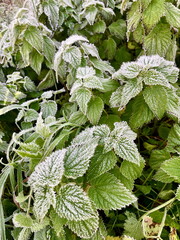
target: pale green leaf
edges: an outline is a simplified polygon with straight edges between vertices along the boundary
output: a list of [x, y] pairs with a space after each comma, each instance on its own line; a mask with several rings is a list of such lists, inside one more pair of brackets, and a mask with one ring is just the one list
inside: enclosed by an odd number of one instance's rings
[[176, 152], [176, 147], [177, 149], [180, 145], [180, 128], [179, 124], [174, 124], [169, 133], [168, 137], [167, 141], [168, 139], [168, 142], [166, 148], [169, 152]]
[[81, 52], [78, 47], [73, 46], [69, 47], [64, 53], [63, 51], [63, 59], [67, 62], [69, 63], [75, 68], [81, 64], [81, 60], [82, 56]]
[[38, 28], [34, 26], [30, 26], [30, 24], [24, 34], [24, 39], [34, 48], [40, 53], [42, 53], [43, 45], [43, 38], [41, 33], [38, 29]]
[[52, 28], [52, 29], [56, 29], [58, 27], [59, 17], [59, 7], [57, 2], [53, 0], [50, 0], [42, 2], [42, 4], [44, 12], [48, 17], [48, 19]]
[[1, 218], [0, 225], [0, 235], [2, 240], [6, 240], [6, 236], [5, 225], [4, 213], [1, 198], [0, 201], [0, 220]]
[[39, 53], [34, 49], [33, 49], [30, 54], [30, 58], [29, 62], [30, 60], [30, 65], [35, 72], [39, 75], [41, 70], [42, 64], [42, 63], [44, 59], [43, 55], [42, 55]]
[[111, 34], [112, 35], [120, 39], [124, 39], [126, 34], [126, 22], [122, 19], [117, 20], [116, 22], [114, 22], [108, 27]]
[[50, 69], [46, 75], [39, 84], [37, 88], [41, 91], [42, 90], [47, 89], [55, 85], [55, 76], [53, 71], [51, 70]]
[[172, 89], [168, 89], [166, 90], [168, 98], [167, 105], [167, 110], [168, 114], [172, 115], [173, 116], [178, 119], [179, 122], [180, 120], [180, 100], [179, 95], [178, 97], [176, 93], [173, 89], [171, 90]]
[[89, 24], [92, 25], [93, 25], [98, 11], [96, 7], [95, 6], [91, 6], [87, 8], [85, 12], [85, 17]]
[[180, 166], [179, 161], [180, 163], [180, 157], [174, 157], [172, 158], [168, 160], [167, 160], [161, 164], [161, 169], [171, 177], [175, 179], [176, 181], [180, 182]]
[[38, 220], [34, 220], [33, 223], [33, 225], [31, 227], [31, 231], [36, 233], [37, 232], [41, 231], [43, 229], [48, 225], [50, 224], [49, 218], [47, 217], [43, 218], [40, 222]]
[[94, 216], [94, 212], [92, 208], [91, 202], [90, 200], [84, 191], [78, 186], [72, 183], [60, 187], [59, 194], [57, 197], [57, 202], [55, 210], [57, 212], [60, 217], [65, 218], [71, 221], [87, 220], [87, 219], [95, 217]]
[[82, 42], [81, 45], [82, 48], [87, 55], [89, 55], [89, 54], [93, 57], [99, 58], [99, 54], [97, 49], [94, 44], [86, 43], [87, 42]]
[[160, 168], [156, 173], [153, 178], [155, 181], [159, 181], [165, 183], [170, 183], [174, 181], [174, 178], [169, 176], [167, 173]]
[[24, 39], [22, 46], [20, 48], [20, 52], [22, 56], [23, 61], [26, 65], [27, 67], [30, 63], [29, 59], [29, 55], [33, 48], [28, 42]]
[[93, 25], [93, 32], [96, 33], [104, 33], [106, 29], [106, 23], [102, 20], [101, 20], [97, 22]]
[[167, 102], [167, 96], [166, 91], [163, 87], [156, 85], [158, 86], [152, 86], [146, 87], [144, 91], [143, 92], [144, 99], [147, 104], [148, 105], [150, 109], [158, 119], [161, 119], [163, 116], [166, 110]]
[[28, 228], [23, 228], [20, 233], [18, 237], [18, 240], [29, 240], [29, 239], [31, 235], [31, 230]]
[[41, 110], [43, 118], [47, 118], [49, 116], [55, 116], [57, 111], [57, 105], [55, 101], [50, 100], [48, 101], [43, 101], [41, 104]]
[[142, 17], [143, 23], [144, 23], [146, 27], [150, 29], [151, 28], [159, 22], [160, 18], [164, 15], [165, 11], [165, 3], [164, 5], [165, 0], [152, 0], [149, 4], [148, 6], [143, 13]]
[[110, 62], [99, 60], [101, 59], [91, 58], [90, 60], [93, 65], [95, 68], [100, 70], [104, 72], [110, 72], [108, 73], [113, 74], [114, 72], [114, 68], [108, 63]]
[[88, 104], [87, 115], [88, 120], [94, 125], [96, 125], [98, 123], [101, 116], [102, 112], [104, 108], [104, 104], [101, 98], [96, 96], [92, 97]]
[[161, 56], [165, 56], [166, 53], [171, 42], [171, 32], [168, 24], [158, 23], [151, 31], [148, 35], [144, 37], [144, 46], [145, 50], [148, 55], [157, 54], [158, 54]]
[[179, 185], [176, 192], [176, 197], [180, 202], [180, 185]]
[[146, 123], [150, 122], [154, 117], [153, 113], [152, 112], [149, 108], [144, 99], [142, 95], [140, 95], [135, 98], [132, 109], [132, 114], [130, 118], [130, 122], [129, 123], [132, 128], [132, 129], [136, 129], [143, 126]]
[[50, 214], [50, 218], [52, 222], [53, 228], [55, 231], [58, 237], [64, 230], [63, 227], [67, 222], [67, 220], [63, 218], [60, 218], [56, 212], [54, 211], [56, 210], [51, 210]]
[[56, 203], [56, 197], [55, 193], [53, 189], [47, 186], [43, 186], [39, 185], [40, 186], [36, 187], [35, 195], [35, 199], [33, 209], [35, 215], [37, 219], [43, 220], [42, 219], [44, 218], [48, 211], [51, 205], [54, 207], [55, 207]]
[[166, 11], [166, 19], [169, 24], [173, 27], [178, 28], [180, 28], [180, 9], [179, 9], [172, 4], [173, 3], [167, 2], [165, 3]]
[[40, 113], [38, 118], [37, 121], [35, 129], [35, 131], [39, 134], [44, 138], [47, 138], [50, 134], [51, 132], [49, 127], [45, 124], [44, 123], [42, 117], [42, 113]]
[[47, 36], [43, 36], [43, 41], [44, 39], [43, 44], [43, 52], [46, 59], [51, 63], [53, 63], [55, 52], [55, 45], [53, 41], [48, 37]]
[[117, 209], [122, 209], [122, 208], [131, 204], [136, 201], [136, 197], [127, 189], [124, 186], [118, 179], [109, 173], [104, 173], [104, 174], [90, 181], [91, 186], [89, 189], [88, 194], [91, 199], [95, 204], [98, 209], [108, 210]]
[[[86, 142], [82, 140], [82, 143], [73, 144], [71, 146], [67, 148], [67, 152], [65, 156], [64, 162], [65, 172], [65, 176], [71, 178], [75, 179], [75, 178], [83, 176], [87, 170], [89, 165], [90, 160], [93, 156], [97, 145], [98, 144], [97, 139], [92, 139], [90, 135], [87, 134], [85, 137], [87, 138], [88, 142]], [[77, 141], [76, 139], [74, 142], [75, 143], [75, 141]], [[82, 136], [82, 134], [79, 135]]]
[[76, 78], [80, 78], [84, 79], [94, 76], [96, 72], [95, 71], [93, 67], [89, 67], [88, 66], [84, 67], [79, 67], [77, 70], [76, 74]]
[[4, 107], [0, 109], [0, 115], [2, 115], [10, 111], [15, 109], [19, 109], [24, 108], [20, 105], [16, 104], [11, 104], [13, 105], [9, 105]]
[[93, 76], [85, 79], [83, 84], [84, 86], [85, 87], [93, 89], [97, 89], [103, 91], [104, 89], [103, 84], [101, 80], [102, 79], [96, 76]]
[[85, 114], [86, 114], [89, 101], [90, 101], [92, 95], [91, 91], [85, 88], [80, 88], [75, 92], [77, 104], [79, 105], [81, 111]]
[[96, 151], [90, 162], [90, 164], [88, 170], [88, 178], [91, 179], [95, 178], [104, 173], [108, 171], [114, 167], [117, 161], [117, 157], [114, 153], [113, 151], [107, 152], [108, 153], [103, 153], [103, 149], [102, 147], [98, 147]]
[[80, 126], [84, 125], [87, 121], [88, 120], [86, 116], [80, 111], [76, 111], [78, 112], [75, 112], [70, 116], [69, 121], [70, 122], [79, 126]]
[[163, 63], [157, 68], [158, 72], [159, 72], [164, 75], [165, 78], [171, 83], [176, 83], [178, 79], [179, 71], [179, 69], [173, 65], [170, 65], [170, 63], [167, 67], [165, 63], [163, 65]]
[[160, 72], [156, 70], [152, 69], [151, 69], [142, 75], [143, 79], [143, 80], [146, 85], [159, 85], [167, 87], [170, 87], [170, 83], [169, 85], [168, 81], [164, 75]]
[[83, 238], [88, 238], [88, 239], [92, 237], [97, 230], [98, 228], [98, 224], [99, 220], [97, 216], [95, 216], [88, 219], [79, 221], [68, 221], [67, 224], [70, 229], [80, 237]]
[[24, 121], [27, 122], [31, 122], [37, 120], [38, 116], [38, 112], [33, 109], [28, 109], [28, 110], [24, 112]]
[[22, 227], [22, 228], [24, 227], [29, 228], [33, 225], [33, 221], [31, 217], [29, 215], [25, 215], [27, 214], [20, 212], [22, 213], [15, 213], [13, 217], [13, 222], [16, 228], [17, 227]]
[[35, 188], [37, 187], [35, 186], [48, 186], [53, 187], [59, 184], [59, 182], [60, 182], [64, 172], [64, 158], [66, 151], [66, 149], [62, 149], [64, 150], [58, 150], [54, 152], [42, 162], [37, 165], [34, 172], [31, 174], [28, 181], [31, 186]]
[[113, 107], [119, 107], [121, 103], [122, 93], [122, 87], [120, 87], [115, 91], [113, 92], [111, 96], [109, 101], [111, 106], [111, 107], [115, 108]]
[[142, 16], [140, 2], [136, 2], [138, 1], [134, 2], [131, 6], [131, 8], [127, 15], [127, 32], [128, 36], [127, 36], [129, 39], [129, 33], [134, 31], [137, 27], [140, 21]]

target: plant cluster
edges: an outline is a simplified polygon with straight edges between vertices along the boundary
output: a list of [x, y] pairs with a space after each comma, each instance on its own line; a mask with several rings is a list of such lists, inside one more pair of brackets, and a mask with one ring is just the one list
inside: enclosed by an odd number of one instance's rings
[[0, 149], [1, 153], [0, 198], [0, 239], [5, 240], [46, 240], [50, 239], [57, 240], [105, 240], [177, 239], [180, 232], [180, 164], [180, 112], [179, 63], [178, 46], [180, 19], [179, 1], [151, 0], [98, 0], [57, 0], [29, 0], [24, 2], [23, 8], [19, 8], [9, 25], [4, 24], [0, 37]]

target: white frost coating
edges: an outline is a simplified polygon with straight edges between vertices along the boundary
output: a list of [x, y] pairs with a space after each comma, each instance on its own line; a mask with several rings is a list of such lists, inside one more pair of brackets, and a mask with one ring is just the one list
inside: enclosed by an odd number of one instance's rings
[[90, 219], [88, 218], [94, 217], [94, 212], [92, 208], [91, 202], [90, 200], [84, 191], [78, 186], [72, 183], [62, 186], [57, 197], [57, 202], [55, 210], [58, 214], [61, 217], [69, 219], [67, 220], [72, 220], [76, 221]]
[[79, 67], [77, 70], [76, 74], [76, 78], [84, 78], [82, 79], [87, 78], [88, 78], [95, 75], [96, 72], [95, 72], [94, 68], [86, 66], [87, 67]]
[[98, 137], [103, 138], [108, 137], [110, 133], [110, 130], [108, 126], [104, 124], [103, 125], [97, 126], [94, 127], [93, 135]]
[[43, 186], [47, 185], [51, 187], [53, 187], [59, 184], [59, 182], [60, 182], [64, 172], [64, 158], [66, 151], [66, 149], [62, 149], [54, 152], [48, 157], [45, 160], [45, 161], [39, 164], [35, 167], [35, 171], [33, 172], [29, 178], [28, 183], [34, 188], [36, 188], [38, 186]]
[[129, 139], [130, 140], [135, 140], [137, 138], [137, 134], [131, 130], [132, 129], [128, 126], [127, 122], [123, 121], [121, 122], [115, 122], [114, 125], [115, 127], [111, 134], [113, 136], [117, 136], [118, 138], [125, 137]]
[[150, 56], [140, 56], [142, 57], [138, 58], [137, 62], [140, 64], [141, 64], [145, 67], [149, 66], [151, 68], [157, 67], [161, 65], [168, 64], [168, 65], [172, 65], [175, 63], [166, 60], [158, 55], [154, 55]]
[[99, 54], [97, 49], [94, 44], [86, 43], [88, 42], [85, 42], [81, 43], [81, 46], [84, 51], [88, 56], [89, 54], [94, 57], [99, 58]]
[[134, 78], [138, 76], [140, 72], [143, 68], [141, 65], [135, 62], [126, 62], [128, 63], [123, 63], [120, 69], [120, 73], [127, 78]]
[[74, 35], [70, 36], [67, 40], [66, 38], [65, 44], [68, 45], [74, 44], [74, 43], [78, 41], [82, 41], [89, 42], [88, 39], [80, 35]]

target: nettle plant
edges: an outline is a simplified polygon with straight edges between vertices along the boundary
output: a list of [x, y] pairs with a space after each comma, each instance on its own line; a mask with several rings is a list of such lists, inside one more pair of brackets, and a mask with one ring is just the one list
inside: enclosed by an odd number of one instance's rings
[[[98, 210], [110, 210], [121, 209], [137, 201], [137, 198], [133, 195], [131, 191], [124, 186], [119, 179], [109, 172], [119, 162], [123, 165], [122, 169], [128, 168], [134, 171], [134, 179], [131, 178], [132, 182], [138, 177], [144, 166], [144, 161], [140, 155], [134, 142], [136, 135], [129, 127], [126, 122], [118, 122], [114, 124], [114, 129], [111, 131], [107, 125], [103, 125], [87, 128], [75, 137], [71, 142], [70, 146], [54, 152], [47, 157], [35, 167], [35, 169], [28, 179], [28, 183], [32, 190], [28, 197], [19, 195], [16, 199], [20, 204], [29, 198], [27, 209], [23, 204], [22, 207], [27, 213], [22, 212], [14, 214], [13, 221], [16, 227], [22, 227], [19, 238], [26, 239], [25, 237], [35, 233], [35, 240], [42, 234], [45, 229], [50, 229], [51, 236], [57, 236], [65, 239], [64, 227], [68, 227], [82, 239], [105, 239], [107, 234], [103, 223], [98, 213]], [[37, 145], [32, 143], [24, 143], [20, 144], [22, 150], [29, 147], [34, 152]], [[33, 190], [34, 195], [33, 209], [29, 206], [32, 196]], [[38, 121], [36, 128], [36, 132], [42, 127]], [[16, 150], [22, 157], [22, 151]]]

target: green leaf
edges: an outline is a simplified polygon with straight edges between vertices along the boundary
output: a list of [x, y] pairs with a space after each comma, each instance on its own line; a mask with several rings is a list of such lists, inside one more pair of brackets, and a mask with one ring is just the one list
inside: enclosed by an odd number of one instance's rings
[[64, 171], [64, 158], [66, 151], [66, 149], [62, 149], [64, 150], [58, 150], [54, 152], [42, 162], [37, 165], [34, 172], [30, 176], [28, 181], [31, 186], [36, 189], [36, 187], [43, 186], [48, 186], [53, 187], [59, 184], [63, 175]]
[[85, 88], [80, 88], [75, 92], [76, 98], [76, 100], [79, 106], [81, 111], [85, 114], [86, 114], [88, 106], [88, 104], [90, 100], [92, 95], [91, 91]]
[[171, 32], [168, 24], [158, 23], [147, 36], [144, 37], [144, 46], [145, 50], [148, 55], [158, 54], [161, 56], [165, 56], [166, 53], [171, 42]]
[[108, 171], [114, 167], [117, 161], [117, 158], [113, 151], [110, 151], [106, 153], [101, 153], [103, 152], [103, 148], [101, 147], [99, 147], [96, 151], [90, 162], [90, 165], [88, 169], [88, 178], [91, 179], [95, 178], [104, 173]]
[[152, 0], [148, 5], [148, 6], [143, 13], [143, 18], [142, 16], [143, 23], [144, 23], [146, 27], [150, 29], [151, 28], [159, 22], [160, 18], [164, 15], [165, 9], [165, 3], [164, 5], [165, 0]]
[[96, 7], [95, 6], [91, 6], [87, 8], [85, 12], [85, 17], [89, 24], [92, 25], [93, 25], [98, 11]]
[[69, 47], [64, 53], [63, 51], [63, 59], [67, 62], [69, 63], [75, 68], [81, 64], [81, 60], [82, 56], [81, 52], [78, 47], [73, 46]]
[[109, 62], [100, 60], [101, 59], [91, 58], [90, 60], [93, 65], [95, 68], [100, 70], [104, 72], [110, 72], [108, 73], [112, 74], [114, 73], [114, 69], [110, 64]]
[[104, 33], [106, 29], [106, 23], [102, 20], [101, 20], [97, 22], [93, 25], [93, 32], [96, 33]]
[[146, 85], [159, 85], [167, 87], [170, 87], [170, 83], [169, 85], [168, 81], [162, 73], [157, 71], [153, 69], [150, 70], [143, 74], [143, 80]]
[[53, 41], [48, 37], [47, 36], [43, 36], [43, 41], [44, 39], [43, 44], [43, 52], [46, 59], [51, 63], [53, 63], [55, 52], [55, 45]]
[[27, 122], [31, 122], [37, 120], [38, 116], [38, 112], [33, 109], [28, 109], [24, 114], [24, 121]]
[[142, 95], [136, 97], [132, 106], [132, 114], [130, 118], [130, 122], [129, 123], [132, 129], [136, 129], [143, 126], [146, 123], [150, 122], [154, 117], [153, 113], [152, 112], [149, 108], [144, 99]]
[[69, 147], [67, 148], [67, 152], [65, 156], [64, 162], [65, 172], [65, 176], [71, 178], [75, 179], [75, 178], [83, 176], [86, 172], [88, 168], [90, 160], [93, 156], [97, 145], [98, 144], [96, 139], [92, 139], [87, 133], [87, 136], [85, 137], [89, 138], [90, 141], [79, 144], [78, 143], [73, 145], [73, 144]]
[[97, 216], [95, 216], [88, 219], [79, 221], [68, 221], [67, 224], [70, 229], [77, 234], [77, 236], [81, 237], [82, 238], [88, 238], [88, 239], [92, 237], [96, 231], [97, 231], [98, 227], [99, 220]]
[[70, 122], [79, 126], [80, 126], [84, 125], [87, 121], [88, 120], [86, 116], [80, 111], [76, 111], [78, 112], [75, 112], [70, 116], [69, 121]]
[[179, 185], [176, 192], [176, 197], [180, 202], [180, 185]]
[[179, 9], [172, 4], [173, 3], [167, 2], [165, 3], [166, 11], [166, 19], [168, 23], [172, 26], [176, 28], [180, 28], [180, 9]]
[[42, 55], [39, 53], [34, 49], [33, 49], [30, 54], [30, 65], [35, 72], [39, 75], [41, 70], [42, 64], [42, 63], [44, 59], [43, 55]]
[[172, 89], [166, 89], [167, 94], [168, 98], [167, 105], [167, 110], [168, 114], [169, 114], [178, 119], [179, 122], [180, 118], [180, 100], [179, 96], [177, 96], [176, 92]]
[[64, 230], [63, 227], [67, 222], [67, 220], [63, 218], [60, 218], [56, 212], [54, 211], [56, 210], [51, 210], [50, 214], [50, 218], [52, 222], [53, 228], [55, 231], [58, 237]]
[[61, 187], [59, 191], [59, 195], [57, 197], [57, 202], [55, 210], [58, 214], [60, 217], [65, 218], [71, 221], [87, 220], [87, 219], [95, 217], [94, 216], [94, 212], [92, 208], [90, 199], [88, 197], [84, 191], [78, 186], [72, 183], [70, 183]]
[[98, 209], [108, 210], [117, 209], [122, 209], [122, 208], [131, 204], [136, 201], [136, 199], [134, 195], [132, 195], [130, 191], [124, 187], [124, 185], [115, 177], [109, 173], [104, 173], [104, 174], [90, 181], [91, 186], [89, 189], [88, 194], [91, 199], [95, 204]]
[[114, 22], [108, 27], [111, 34], [112, 35], [122, 40], [123, 39], [125, 38], [126, 32], [126, 22], [122, 19], [117, 20], [116, 22]]
[[0, 235], [2, 240], [6, 240], [6, 236], [5, 225], [4, 213], [1, 198], [0, 201], [0, 220], [1, 218], [0, 225]]
[[142, 223], [136, 219], [136, 217], [134, 213], [130, 213], [128, 212], [126, 213], [127, 217], [127, 218], [124, 225], [124, 234], [128, 235], [128, 236], [132, 237], [137, 240], [142, 240], [140, 239], [144, 238], [143, 232]]
[[33, 48], [24, 38], [22, 46], [20, 48], [20, 52], [22, 56], [23, 61], [26, 65], [27, 67], [30, 63], [29, 58], [29, 56]]
[[18, 237], [18, 240], [29, 240], [29, 239], [31, 235], [31, 230], [28, 228], [23, 228], [20, 233]]
[[174, 157], [172, 158], [168, 160], [167, 160], [161, 164], [161, 169], [171, 177], [175, 179], [176, 181], [180, 182], [180, 164], [179, 166], [180, 157]]
[[46, 217], [44, 219], [39, 222], [38, 220], [34, 220], [33, 224], [31, 228], [31, 231], [36, 233], [37, 232], [41, 231], [43, 229], [48, 225], [50, 224], [49, 219], [50, 218]]
[[[35, 199], [33, 209], [35, 215], [37, 219], [42, 220], [44, 218], [48, 211], [51, 205], [54, 207], [55, 207], [56, 203], [56, 197], [55, 193], [53, 189], [47, 186], [42, 186], [38, 185], [40, 186], [36, 187], [35, 194]], [[56, 177], [58, 177], [57, 175]]]
[[96, 125], [98, 123], [101, 116], [102, 112], [104, 108], [104, 104], [101, 98], [96, 96], [92, 97], [88, 104], [87, 115], [88, 120], [94, 125]]
[[24, 38], [32, 47], [36, 49], [39, 54], [42, 53], [43, 45], [43, 38], [41, 33], [38, 29], [38, 28], [34, 26], [30, 26], [30, 24], [24, 34]]
[[54, 72], [51, 70], [50, 69], [46, 75], [39, 84], [37, 88], [39, 89], [37, 90], [41, 90], [40, 91], [51, 87], [55, 85], [55, 79]]
[[81, 46], [84, 51], [88, 56], [89, 54], [93, 57], [99, 58], [99, 54], [97, 49], [94, 44], [90, 44], [90, 43], [83, 42], [82, 44], [81, 42]]
[[35, 129], [36, 133], [40, 134], [43, 138], [47, 138], [51, 133], [50, 128], [45, 124], [44, 123], [42, 117], [42, 113], [40, 113], [38, 118], [37, 121]]
[[165, 171], [160, 168], [156, 173], [153, 178], [155, 181], [159, 181], [165, 183], [170, 183], [174, 181], [174, 178], [169, 176]]
[[161, 119], [163, 116], [166, 110], [167, 102], [167, 96], [166, 91], [163, 87], [156, 85], [158, 86], [152, 86], [146, 87], [144, 91], [143, 90], [143, 94], [145, 101], [149, 107], [150, 109], [158, 119]]
[[58, 27], [59, 19], [59, 7], [57, 3], [55, 2], [57, 1], [51, 0], [47, 0], [43, 2], [42, 3], [42, 4], [44, 12], [48, 17], [48, 19], [53, 30], [54, 28], [54, 30]]
[[103, 41], [102, 46], [100, 46], [100, 56], [104, 59], [112, 60], [114, 58], [116, 51], [117, 45], [113, 38], [108, 38], [108, 39]]
[[139, 74], [142, 69], [142, 66], [139, 64], [135, 62], [126, 62], [128, 63], [123, 63], [121, 67], [118, 72], [124, 76], [125, 77], [129, 79], [136, 78]]
[[132, 30], [132, 33], [137, 27], [140, 21], [142, 16], [140, 2], [134, 2], [131, 6], [131, 8], [127, 15], [127, 28], [128, 40], [129, 38], [129, 34]]
[[55, 116], [57, 111], [57, 105], [55, 101], [50, 100], [48, 101], [43, 101], [41, 104], [41, 110], [43, 118], [47, 118], [49, 116]]
[[29, 228], [33, 225], [33, 221], [31, 217], [30, 216], [25, 214], [26, 213], [15, 213], [13, 217], [13, 222], [16, 228], [17, 227], [24, 227]]
[[172, 152], [176, 152], [176, 147], [177, 149], [180, 145], [180, 128], [179, 124], [174, 124], [169, 133], [168, 137], [167, 141], [168, 140], [167, 146], [166, 147], [167, 151]]
[[150, 159], [149, 160], [149, 164], [152, 169], [158, 170], [163, 162], [171, 157], [170, 153], [165, 149], [161, 149], [163, 150], [155, 150], [151, 151]]

